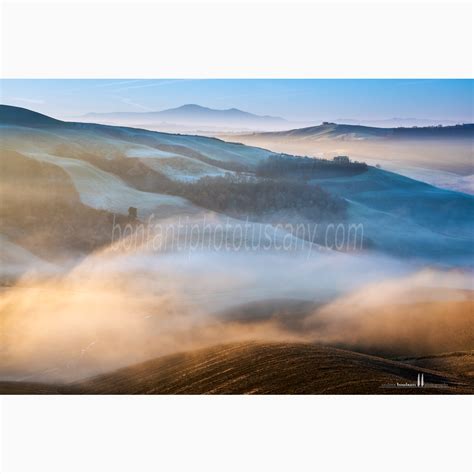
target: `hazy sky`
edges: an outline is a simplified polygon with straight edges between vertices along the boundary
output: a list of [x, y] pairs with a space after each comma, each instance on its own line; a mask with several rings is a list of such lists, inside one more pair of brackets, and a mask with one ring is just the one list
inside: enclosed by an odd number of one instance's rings
[[345, 119], [374, 120], [394, 118], [411, 118], [465, 122], [473, 122], [473, 92], [474, 80], [312, 80], [184, 80], [165, 79], [161, 80], [84, 80], [1, 80], [1, 103], [22, 106], [59, 118], [66, 118], [91, 112], [144, 111], [162, 110], [190, 103], [221, 109], [234, 107], [257, 114], [281, 116], [290, 120], [316, 121]]

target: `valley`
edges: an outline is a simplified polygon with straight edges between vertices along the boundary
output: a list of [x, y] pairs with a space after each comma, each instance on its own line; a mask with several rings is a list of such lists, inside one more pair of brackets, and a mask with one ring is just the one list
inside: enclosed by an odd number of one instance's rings
[[[387, 165], [395, 153], [412, 143], [414, 152], [425, 143], [429, 169], [421, 157], [403, 161], [405, 166], [468, 177], [470, 163], [462, 142], [473, 133], [470, 127], [443, 127], [446, 138], [433, 138], [434, 127], [389, 132], [365, 127], [346, 128], [330, 125], [308, 131], [276, 132], [220, 138], [159, 132], [116, 125], [61, 121], [26, 109], [0, 105], [1, 154], [0, 203], [1, 288], [0, 299], [0, 393], [347, 393], [472, 393], [472, 296], [474, 196], [397, 173]], [[447, 164], [428, 155], [436, 140], [455, 157]], [[422, 389], [389, 387], [414, 382], [421, 371], [433, 386]], [[350, 155], [350, 160], [332, 160], [343, 152]]]

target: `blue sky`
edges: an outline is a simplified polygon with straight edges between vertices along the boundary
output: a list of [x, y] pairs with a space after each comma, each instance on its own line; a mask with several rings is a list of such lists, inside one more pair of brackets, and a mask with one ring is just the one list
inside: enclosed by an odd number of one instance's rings
[[191, 103], [221, 109], [234, 107], [257, 114], [281, 116], [290, 120], [316, 121], [345, 119], [374, 120], [394, 118], [411, 118], [465, 122], [473, 122], [473, 94], [474, 80], [436, 80], [432, 79], [380, 80], [321, 79], [309, 80], [197, 80], [187, 79], [139, 80], [135, 79], [71, 80], [10, 80], [1, 80], [1, 103], [22, 106], [59, 118], [66, 118], [91, 112], [144, 111], [161, 110]]

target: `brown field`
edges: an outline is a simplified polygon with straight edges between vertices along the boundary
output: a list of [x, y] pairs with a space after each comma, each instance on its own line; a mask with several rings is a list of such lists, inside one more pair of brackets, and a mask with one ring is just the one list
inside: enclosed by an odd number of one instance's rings
[[465, 379], [468, 384], [474, 385], [474, 351], [467, 351], [465, 352], [459, 351], [450, 353], [414, 358], [408, 358], [400, 359], [400, 361], [420, 367], [452, 374]]
[[[397, 361], [334, 348], [304, 343], [263, 343], [250, 342], [221, 345], [162, 357], [74, 383], [61, 385], [14, 382], [0, 382], [0, 394], [46, 393], [69, 394], [468, 394], [474, 392], [473, 351]], [[383, 384], [416, 383], [418, 373], [424, 373], [425, 384], [436, 384], [436, 387], [410, 388], [384, 387]]]

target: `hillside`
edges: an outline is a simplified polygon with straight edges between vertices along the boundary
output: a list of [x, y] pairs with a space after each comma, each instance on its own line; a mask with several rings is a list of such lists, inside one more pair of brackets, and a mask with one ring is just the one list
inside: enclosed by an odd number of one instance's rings
[[313, 159], [201, 136], [163, 133], [135, 128], [58, 121], [25, 109], [2, 106], [0, 110], [1, 148], [0, 166], [1, 324], [0, 393], [394, 393], [393, 383], [414, 383], [421, 370], [427, 382], [440, 382], [442, 387], [394, 390], [406, 393], [465, 393], [473, 390], [468, 355], [427, 366], [425, 359], [397, 360], [391, 358], [471, 350], [473, 336], [469, 318], [472, 305], [473, 232], [474, 196], [447, 190], [368, 164]]
[[415, 358], [400, 358], [400, 362], [411, 364], [420, 367], [428, 369], [452, 374], [456, 376], [464, 378], [469, 381], [469, 383], [474, 384], [474, 351], [460, 351]]
[[12, 125], [30, 127], [40, 127], [51, 126], [56, 127], [61, 126], [62, 122], [46, 115], [24, 108], [4, 105], [0, 104], [0, 125]]
[[255, 135], [259, 135], [263, 138], [274, 138], [279, 139], [283, 138], [314, 139], [383, 139], [395, 140], [404, 139], [411, 139], [415, 140], [420, 139], [474, 139], [474, 124], [466, 124], [438, 127], [406, 127], [386, 128], [357, 125], [330, 123], [326, 122], [317, 126], [294, 129], [285, 131], [267, 132], [263, 132]]
[[[349, 351], [310, 344], [294, 343], [261, 343], [247, 342], [215, 346], [208, 348], [166, 356], [75, 383], [66, 385], [54, 385], [11, 382], [0, 382], [0, 393], [32, 393], [95, 394], [362, 394], [366, 393], [409, 394], [472, 393], [472, 380], [431, 369]], [[385, 384], [416, 384], [418, 373], [423, 373], [426, 386], [422, 388], [385, 387]], [[438, 387], [428, 387], [435, 383]]]
[[[125, 147], [132, 155], [135, 149], [131, 148], [132, 144], [137, 145], [139, 150], [155, 151], [158, 157], [170, 157], [165, 152], [171, 152], [171, 157], [176, 154], [188, 157], [200, 158], [202, 156], [222, 162], [239, 159], [250, 164], [254, 163], [263, 157], [268, 156], [271, 152], [252, 147], [246, 147], [240, 144], [225, 142], [216, 138], [155, 132], [136, 128], [116, 127], [91, 123], [70, 122], [60, 121], [27, 109], [5, 105], [0, 105], [0, 126], [5, 127], [26, 127], [30, 129], [41, 129], [47, 126], [47, 130], [51, 135], [35, 136], [33, 130], [29, 136], [24, 130], [25, 138], [31, 141], [38, 138], [40, 142], [48, 138], [58, 140], [61, 136], [68, 137], [73, 143], [77, 140], [90, 139], [89, 145], [104, 147], [99, 150], [106, 152], [107, 157]], [[10, 128], [5, 128], [3, 132], [11, 132]], [[104, 140], [99, 146], [98, 140]], [[18, 134], [22, 130], [16, 130]]]
[[[65, 169], [57, 165], [57, 161], [36, 160], [14, 151], [2, 150], [0, 166], [1, 177], [0, 196], [0, 235], [3, 257], [2, 274], [12, 274], [16, 270], [28, 269], [28, 263], [33, 268], [52, 268], [36, 257], [51, 261], [66, 260], [73, 255], [84, 255], [110, 243], [110, 228], [113, 221], [112, 208], [108, 206], [88, 206], [82, 189], [74, 179], [70, 179]], [[99, 194], [101, 186], [92, 180], [88, 186], [96, 186], [95, 195]], [[116, 215], [116, 222], [124, 223], [128, 222], [125, 216]]]
[[472, 158], [472, 145], [474, 138], [474, 124], [468, 124], [440, 127], [384, 128], [354, 125], [326, 123], [319, 126], [295, 129], [285, 131], [222, 136], [222, 138], [236, 141], [249, 145], [264, 147], [279, 152], [331, 159], [337, 155], [349, 155], [351, 159], [362, 161], [374, 166], [378, 165], [385, 169], [438, 187], [466, 193], [474, 194], [474, 168]]
[[[228, 178], [242, 173], [251, 180], [262, 164], [280, 156], [268, 150], [206, 137], [162, 133], [139, 129], [83, 123], [61, 122], [33, 112], [8, 106], [0, 106], [1, 146], [7, 158], [11, 150], [30, 160], [55, 166], [70, 178], [81, 204], [98, 211], [126, 214], [130, 206], [138, 208], [138, 218], [144, 220], [151, 216], [161, 219], [183, 216], [196, 216], [213, 210], [221, 213], [218, 220], [226, 215], [258, 222], [274, 221], [265, 214], [278, 212], [278, 222], [318, 221], [325, 228], [320, 216], [331, 222], [331, 209], [346, 209], [345, 214], [334, 212], [332, 218], [347, 224], [363, 224], [365, 240], [372, 249], [400, 257], [415, 257], [430, 263], [472, 265], [472, 214], [474, 210], [474, 198], [465, 194], [448, 191], [381, 169], [366, 167], [354, 174], [341, 173], [342, 167], [327, 163], [337, 174], [299, 171], [295, 174], [281, 175], [269, 186], [246, 184], [246, 179]], [[252, 205], [249, 192], [238, 193], [245, 188], [259, 193], [258, 189], [278, 189], [279, 180], [306, 180], [315, 190], [314, 194], [305, 184], [302, 188], [310, 198], [298, 199], [294, 195], [291, 203], [277, 193], [267, 199], [262, 196]], [[300, 157], [292, 155], [286, 158], [299, 170]], [[323, 229], [315, 242], [332, 246], [333, 242], [325, 241]], [[234, 209], [242, 197], [246, 198], [246, 208]], [[9, 231], [6, 236], [18, 244], [18, 236]], [[326, 210], [317, 209], [318, 204], [324, 205]], [[200, 185], [190, 185], [205, 178]], [[280, 188], [291, 189], [288, 185], [281, 184]], [[285, 213], [285, 206], [293, 210]]]

